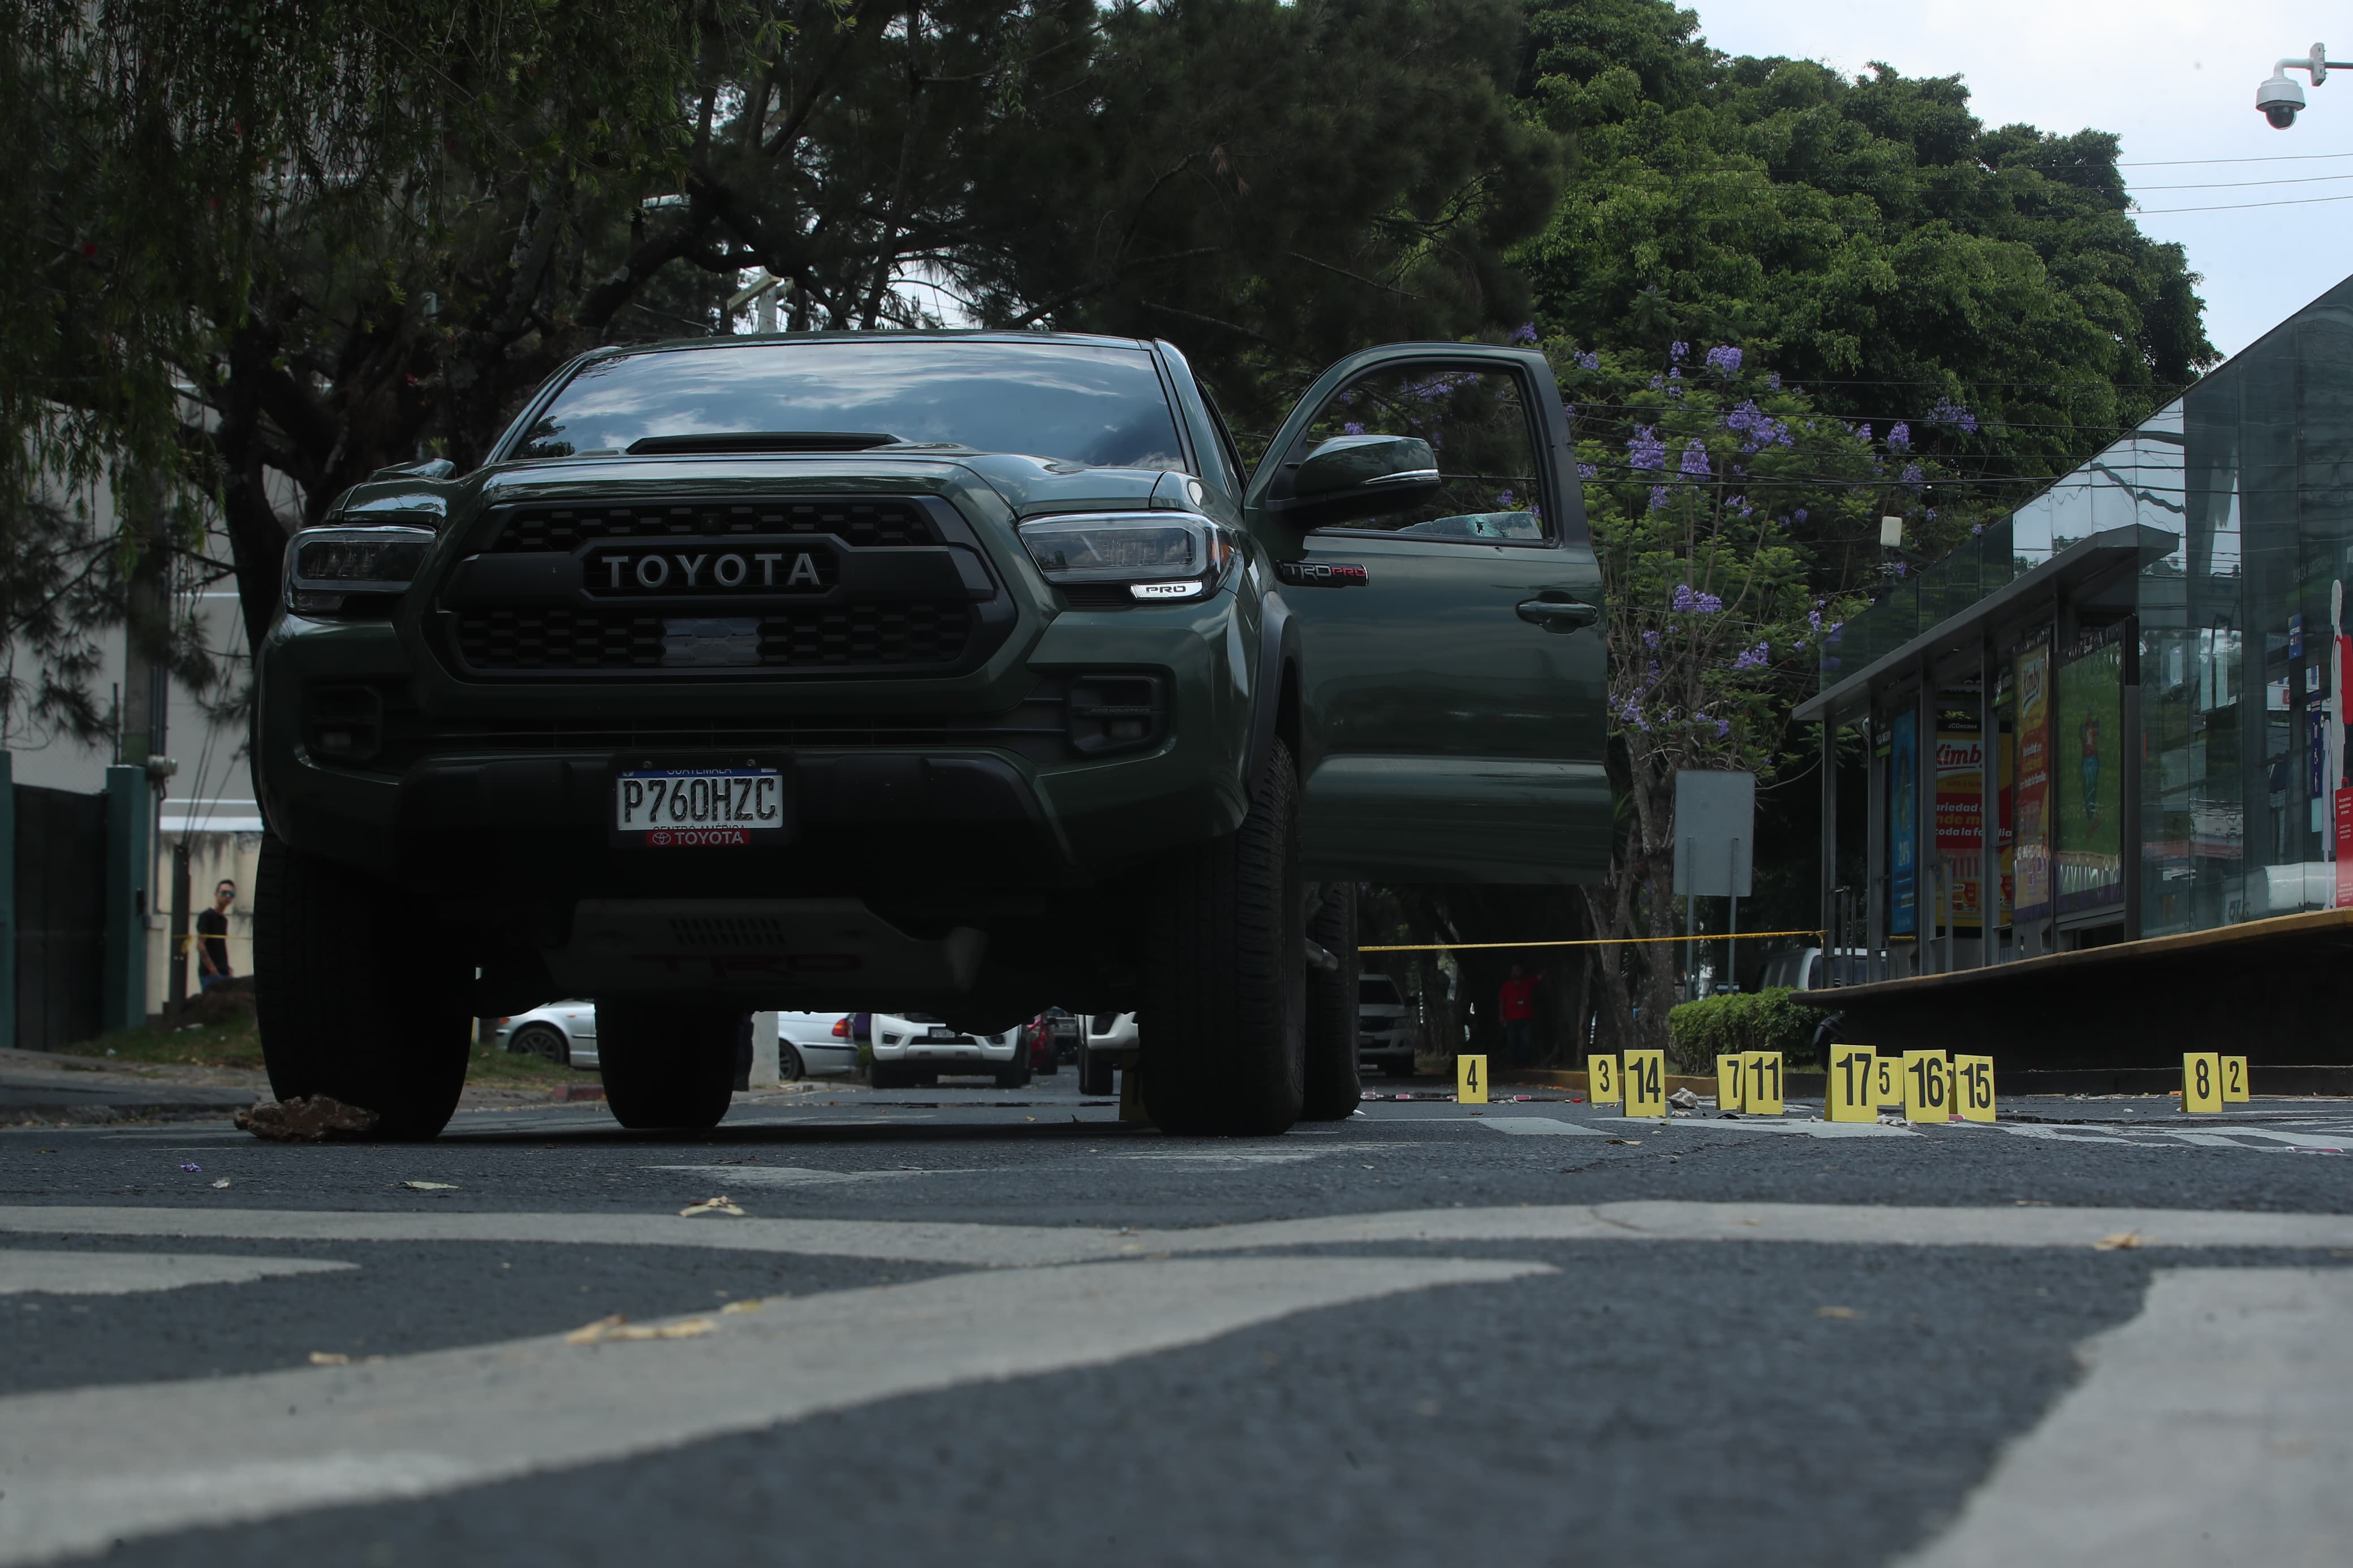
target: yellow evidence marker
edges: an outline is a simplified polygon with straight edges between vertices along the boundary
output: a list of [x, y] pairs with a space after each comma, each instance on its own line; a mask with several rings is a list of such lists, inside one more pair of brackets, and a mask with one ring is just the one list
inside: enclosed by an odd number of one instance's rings
[[1875, 1089], [1878, 1058], [1871, 1047], [1835, 1045], [1831, 1047], [1826, 1089], [1827, 1119], [1831, 1121], [1875, 1122], [1878, 1108]]
[[1947, 1089], [1947, 1066], [1944, 1052], [1932, 1050], [1907, 1050], [1903, 1053], [1902, 1071], [1904, 1112], [1907, 1121], [1917, 1122], [1945, 1122], [1950, 1121], [1950, 1098]]
[[1903, 1105], [1901, 1061], [1896, 1056], [1880, 1055], [1875, 1057], [1873, 1099], [1876, 1106], [1894, 1108]]
[[1458, 1102], [1464, 1104], [1484, 1104], [1488, 1102], [1487, 1073], [1487, 1058], [1482, 1055], [1459, 1055], [1457, 1058], [1458, 1071]]
[[2190, 1113], [2221, 1113], [2224, 1106], [2221, 1058], [2217, 1053], [2186, 1053], [2183, 1058], [2182, 1110]]
[[1778, 1051], [1752, 1051], [1741, 1054], [1740, 1062], [1746, 1076], [1743, 1110], [1748, 1114], [1778, 1115], [1784, 1111], [1783, 1054]]
[[2221, 1059], [2222, 1084], [2222, 1098], [2225, 1103], [2244, 1103], [2250, 1100], [2250, 1072], [2247, 1057], [2240, 1056], [2222, 1056]]
[[1588, 1101], [1594, 1104], [1617, 1104], [1622, 1097], [1619, 1059], [1615, 1055], [1592, 1055], [1588, 1058]]
[[1956, 1056], [1953, 1059], [1956, 1107], [1964, 1120], [1991, 1123], [1996, 1121], [1996, 1103], [1992, 1058], [1982, 1056]]
[[1743, 1109], [1743, 1057], [1738, 1054], [1718, 1054], [1716, 1059], [1717, 1099], [1720, 1110], [1738, 1110]]
[[1666, 1119], [1667, 1113], [1664, 1087], [1664, 1055], [1662, 1049], [1630, 1050], [1624, 1053], [1625, 1093], [1625, 1114], [1630, 1118]]

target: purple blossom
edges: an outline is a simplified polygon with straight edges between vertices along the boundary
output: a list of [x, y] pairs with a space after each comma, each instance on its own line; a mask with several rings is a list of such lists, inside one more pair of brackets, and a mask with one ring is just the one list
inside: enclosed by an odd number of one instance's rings
[[1716, 722], [1716, 738], [1721, 740], [1728, 737], [1731, 730], [1731, 726], [1728, 721], [1718, 719]]
[[1538, 332], [1533, 322], [1526, 322], [1514, 329], [1508, 335], [1507, 341], [1513, 344], [1533, 343], [1538, 340]]
[[1929, 416], [1930, 423], [1950, 426], [1966, 434], [1975, 434], [1978, 428], [1978, 423], [1975, 416], [1965, 406], [1947, 398], [1941, 398]]
[[1574, 354], [1574, 360], [1579, 368], [1587, 370], [1599, 370], [1599, 352], [1580, 352]]
[[1822, 629], [1822, 617], [1820, 609], [1818, 607], [1809, 612], [1808, 621], [1810, 632], [1819, 636]]
[[1851, 432], [1862, 441], [1869, 442], [1873, 439], [1873, 426], [1867, 422], [1858, 426], [1850, 426]]
[[1705, 357], [1708, 368], [1719, 374], [1728, 377], [1738, 374], [1743, 361], [1743, 352], [1738, 346], [1720, 345], [1710, 350]]
[[1724, 608], [1722, 598], [1714, 594], [1694, 590], [1689, 584], [1678, 585], [1671, 607], [1675, 611], [1705, 615], [1718, 613]]
[[1762, 667], [1769, 662], [1769, 645], [1766, 642], [1761, 641], [1757, 645], [1742, 652], [1731, 666], [1736, 672]]
[[1361, 422], [1345, 422], [1343, 426], [1344, 434], [1350, 436], [1360, 436], [1366, 434], [1366, 427]]
[[1781, 389], [1781, 379], [1778, 372], [1767, 374], [1766, 380], [1767, 387], [1771, 390], [1778, 391]]
[[1690, 344], [1686, 342], [1677, 341], [1670, 344], [1671, 360], [1679, 363], [1689, 355]]
[[1971, 525], [1971, 535], [1981, 535], [1984, 531], [1984, 524], [1978, 523]]
[[1908, 423], [1899, 422], [1891, 427], [1886, 438], [1886, 444], [1892, 450], [1907, 451], [1911, 443], [1911, 435]]
[[1899, 482], [1905, 486], [1917, 489], [1924, 480], [1924, 469], [1921, 463], [1915, 461], [1906, 464], [1901, 472]]
[[1713, 473], [1704, 442], [1694, 437], [1687, 445], [1681, 458], [1680, 470], [1685, 476], [1701, 479], [1711, 478]]
[[1662, 510], [1668, 503], [1668, 491], [1665, 486], [1653, 486], [1650, 491], [1647, 510], [1652, 511]]
[[1664, 466], [1665, 446], [1657, 434], [1655, 426], [1637, 426], [1627, 444], [1630, 467], [1639, 471], [1657, 470]]
[[1801, 507], [1796, 510], [1793, 515], [1796, 521], [1801, 524], [1807, 521], [1809, 514], [1807, 509]]
[[1642, 641], [1647, 648], [1654, 649], [1659, 646], [1660, 638], [1660, 633], [1655, 629], [1646, 629], [1642, 634]]
[[1908, 575], [1908, 563], [1899, 561], [1894, 563], [1894, 571], [1897, 576], [1902, 577]]
[[1793, 446], [1794, 438], [1787, 425], [1764, 413], [1752, 399], [1746, 399], [1722, 417], [1721, 425], [1743, 437], [1742, 453], [1750, 455], [1767, 445]]
[[1514, 506], [1514, 492], [1508, 488], [1498, 492], [1497, 504], [1498, 510], [1511, 510]]
[[1578, 416], [1578, 411], [1576, 405], [1565, 401], [1563, 406], [1566, 419], [1573, 424]]
[[1592, 480], [1598, 478], [1599, 470], [1598, 465], [1580, 462], [1577, 466], [1577, 473], [1580, 480]]

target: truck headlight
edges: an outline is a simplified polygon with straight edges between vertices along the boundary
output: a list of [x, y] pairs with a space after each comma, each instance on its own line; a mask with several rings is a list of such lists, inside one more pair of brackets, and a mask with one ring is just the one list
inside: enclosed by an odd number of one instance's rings
[[332, 614], [345, 610], [348, 598], [398, 596], [412, 584], [437, 536], [432, 530], [410, 526], [330, 526], [305, 530], [294, 535], [286, 552], [283, 593], [287, 608], [301, 614]]
[[1132, 599], [1145, 602], [1201, 598], [1215, 589], [1235, 552], [1229, 531], [1205, 516], [1187, 512], [1159, 511], [1045, 517], [1020, 524], [1018, 531], [1033, 562], [1048, 581], [1062, 587], [1087, 584], [1125, 585]]

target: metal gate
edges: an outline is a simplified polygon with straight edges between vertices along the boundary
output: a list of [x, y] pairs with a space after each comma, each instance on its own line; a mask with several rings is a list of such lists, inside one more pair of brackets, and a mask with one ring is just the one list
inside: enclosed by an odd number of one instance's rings
[[55, 1049], [102, 1033], [107, 798], [103, 794], [86, 794], [21, 784], [14, 787], [16, 937], [16, 1045], [22, 1049]]

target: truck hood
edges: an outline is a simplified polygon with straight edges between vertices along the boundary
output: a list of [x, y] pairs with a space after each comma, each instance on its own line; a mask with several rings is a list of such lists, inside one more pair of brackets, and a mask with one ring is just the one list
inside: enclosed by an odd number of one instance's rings
[[448, 521], [503, 502], [582, 498], [623, 488], [657, 489], [679, 495], [717, 494], [779, 485], [815, 491], [890, 489], [955, 497], [984, 489], [1013, 517], [1090, 510], [1137, 510], [1188, 506], [1192, 479], [1175, 470], [1092, 468], [1059, 460], [940, 447], [821, 455], [737, 454], [575, 459], [499, 465], [451, 480], [400, 473], [364, 482], [345, 493], [333, 510], [343, 521], [417, 523], [439, 528]]

